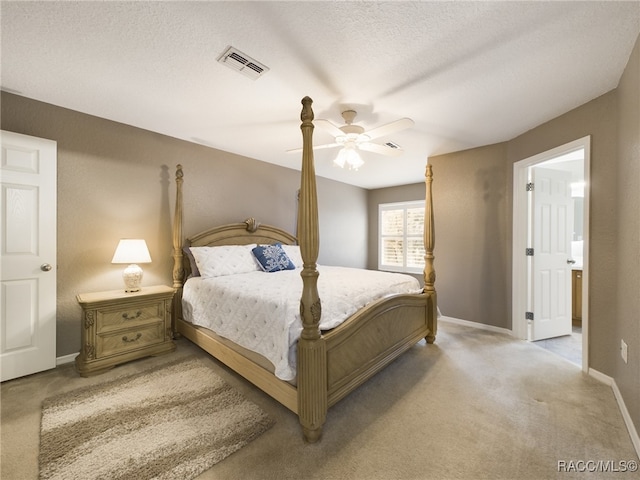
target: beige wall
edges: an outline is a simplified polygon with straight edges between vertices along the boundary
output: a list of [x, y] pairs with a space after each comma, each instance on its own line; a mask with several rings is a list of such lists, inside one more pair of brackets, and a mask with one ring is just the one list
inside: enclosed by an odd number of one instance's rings
[[[444, 315], [511, 329], [513, 163], [589, 135], [591, 139], [589, 314], [589, 366], [612, 377], [618, 385], [636, 428], [640, 427], [640, 120], [640, 37], [617, 89], [504, 143], [429, 158], [434, 170], [434, 204], [436, 227], [435, 263], [439, 304]], [[382, 189], [369, 192], [369, 214], [388, 198], [398, 201], [414, 195], [415, 185], [393, 189]], [[620, 339], [629, 344], [629, 363], [625, 365], [620, 356]], [[377, 254], [377, 244], [370, 241], [369, 265]], [[378, 234], [370, 228], [370, 235]]]
[[[171, 227], [175, 197], [175, 164], [182, 163], [184, 170], [185, 236], [192, 235], [214, 225], [241, 221], [249, 217], [295, 232], [296, 198], [301, 176], [298, 171], [276, 166], [6, 93], [1, 92], [1, 129], [58, 141], [57, 357], [72, 354], [80, 350], [80, 309], [75, 298], [78, 293], [117, 289], [122, 286], [121, 273], [123, 266], [109, 264], [118, 241], [122, 237], [141, 237], [147, 240], [153, 262], [143, 266], [145, 273], [143, 285], [172, 284]], [[367, 207], [365, 190], [325, 179], [318, 179], [319, 217], [321, 232], [319, 263], [366, 267]]]
[[[508, 155], [509, 164], [590, 134], [591, 135], [589, 289], [589, 367], [613, 377], [620, 390], [636, 428], [640, 426], [640, 198], [640, 36], [617, 89], [534, 129], [509, 142]], [[620, 342], [623, 338], [629, 346], [629, 363], [625, 364], [620, 357]]]
[[[618, 114], [619, 136], [616, 200], [617, 220], [616, 257], [617, 289], [616, 303], [617, 309], [615, 321], [612, 326], [613, 346], [610, 353], [611, 375], [616, 381], [637, 429], [640, 429], [640, 40], [639, 38], [619, 86], [619, 110]], [[629, 363], [625, 364], [617, 353], [621, 337], [629, 345]]]
[[617, 155], [618, 148], [617, 119], [618, 92], [614, 90], [509, 142], [509, 164], [591, 134], [590, 230], [589, 235], [590, 248], [589, 257], [589, 360], [592, 367], [605, 373], [609, 371], [607, 359], [615, 346], [611, 337], [610, 323], [615, 304], [616, 289], [615, 284], [615, 266], [617, 229], [615, 200]]
[[[512, 328], [511, 314], [512, 252], [513, 163], [588, 135], [592, 136], [592, 194], [597, 199], [591, 206], [592, 248], [605, 248], [598, 258], [591, 257], [591, 273], [610, 270], [615, 249], [616, 225], [614, 210], [616, 172], [610, 166], [617, 153], [617, 92], [613, 91], [507, 142], [428, 158], [434, 170], [434, 207], [436, 219], [436, 258], [437, 286], [440, 307], [444, 315], [508, 329]], [[596, 315], [607, 315], [610, 298], [615, 295], [614, 286], [610, 283], [591, 296], [596, 298], [596, 305], [590, 305]], [[370, 201], [372, 197], [377, 199], [381, 194], [373, 190], [369, 195], [369, 209], [378, 207]], [[601, 348], [608, 352], [610, 345], [594, 345], [592, 354], [597, 355]], [[395, 197], [402, 198], [402, 186]], [[375, 258], [375, 251], [368, 256]], [[595, 325], [595, 332], [600, 333]]]
[[438, 298], [440, 309], [444, 315], [504, 328], [511, 328], [508, 277], [510, 262], [508, 243], [509, 210], [507, 190], [506, 144], [496, 144], [475, 149], [430, 158], [434, 173], [434, 209], [436, 217], [436, 265]]
[[[505, 226], [506, 218], [505, 182], [506, 149], [503, 143], [482, 148], [429, 158], [434, 173], [433, 194], [436, 227], [435, 262], [439, 307], [444, 315], [510, 329], [505, 274], [508, 264], [505, 250], [507, 240]], [[369, 251], [368, 262], [369, 268], [377, 268], [378, 204], [425, 199], [425, 186], [421, 183], [403, 186], [369, 190]]]

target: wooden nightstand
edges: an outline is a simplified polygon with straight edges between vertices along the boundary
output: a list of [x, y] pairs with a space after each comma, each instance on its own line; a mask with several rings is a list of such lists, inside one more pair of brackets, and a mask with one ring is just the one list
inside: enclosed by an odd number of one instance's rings
[[143, 287], [140, 292], [126, 293], [122, 290], [83, 294], [78, 295], [77, 299], [83, 308], [82, 325], [82, 348], [75, 361], [77, 370], [83, 377], [102, 373], [121, 363], [151, 355], [157, 355], [174, 351], [176, 346], [172, 339], [171, 314], [171, 307], [174, 290], [166, 286]]

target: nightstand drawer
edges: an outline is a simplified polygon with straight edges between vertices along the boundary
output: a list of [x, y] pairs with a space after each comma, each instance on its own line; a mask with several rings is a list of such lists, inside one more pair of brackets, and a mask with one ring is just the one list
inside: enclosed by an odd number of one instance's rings
[[172, 340], [171, 321], [171, 310], [174, 288], [160, 285], [142, 288], [140, 292], [127, 292], [120, 290], [81, 294], [76, 297], [83, 310], [82, 323], [82, 348], [75, 361], [78, 372], [83, 376], [88, 376], [101, 373], [119, 364], [150, 355], [157, 355], [175, 350], [176, 346]]
[[111, 355], [118, 354], [163, 342], [165, 339], [164, 322], [157, 322], [157, 323], [143, 326], [139, 328], [134, 328], [106, 334], [99, 334], [100, 340], [96, 344], [97, 349], [96, 353], [98, 358]]
[[161, 321], [164, 317], [164, 302], [139, 306], [133, 306], [126, 309], [119, 308], [119, 309], [97, 310], [97, 333], [103, 333], [119, 329], [133, 327], [146, 324], [155, 321]]

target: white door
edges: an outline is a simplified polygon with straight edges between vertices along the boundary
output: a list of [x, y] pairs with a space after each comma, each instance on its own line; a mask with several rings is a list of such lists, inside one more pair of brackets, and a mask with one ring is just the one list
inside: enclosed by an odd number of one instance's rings
[[532, 341], [572, 334], [571, 302], [571, 243], [573, 224], [573, 206], [571, 196], [571, 172], [538, 167], [532, 167], [533, 186], [533, 250], [532, 265], [533, 287], [533, 319], [531, 333]]
[[1, 131], [1, 161], [0, 168], [1, 184], [0, 207], [2, 227], [0, 252], [1, 256], [1, 275], [0, 382], [55, 367], [56, 361], [56, 198], [57, 142], [4, 131]]

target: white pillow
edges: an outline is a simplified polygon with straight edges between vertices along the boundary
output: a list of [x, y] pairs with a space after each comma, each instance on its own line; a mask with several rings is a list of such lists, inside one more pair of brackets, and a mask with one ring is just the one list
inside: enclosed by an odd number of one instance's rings
[[283, 244], [282, 247], [286, 254], [295, 266], [297, 268], [303, 268], [303, 260], [301, 254], [299, 245], [287, 245]]
[[260, 271], [260, 268], [252, 254], [252, 250], [257, 244], [251, 244], [249, 245], [238, 245], [207, 247], [190, 247], [200, 273], [203, 278], [210, 278], [214, 277]]

